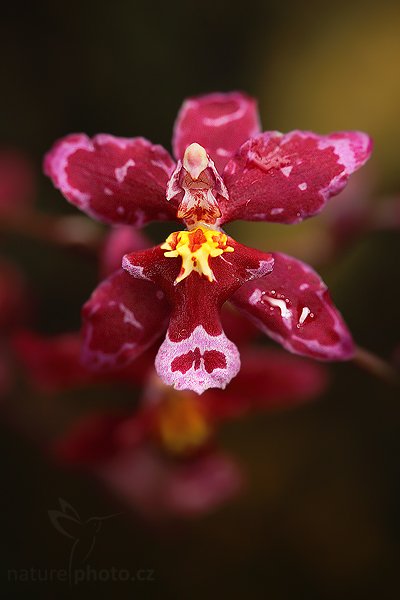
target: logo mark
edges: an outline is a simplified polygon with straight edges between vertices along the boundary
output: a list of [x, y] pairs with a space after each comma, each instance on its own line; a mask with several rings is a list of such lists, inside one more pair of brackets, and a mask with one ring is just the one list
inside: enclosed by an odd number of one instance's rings
[[64, 536], [71, 540], [71, 547], [68, 564], [69, 579], [70, 585], [72, 582], [72, 576], [73, 568], [85, 564], [94, 549], [97, 537], [102, 528], [103, 522], [119, 515], [123, 513], [115, 513], [110, 515], [98, 517], [91, 517], [85, 520], [81, 519], [79, 513], [70, 503], [59, 497], [60, 510], [56, 509], [49, 510], [48, 514], [50, 521], [56, 530]]

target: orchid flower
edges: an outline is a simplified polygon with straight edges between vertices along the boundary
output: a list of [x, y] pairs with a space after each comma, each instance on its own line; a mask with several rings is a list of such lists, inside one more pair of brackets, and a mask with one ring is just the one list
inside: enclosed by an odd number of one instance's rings
[[237, 92], [188, 99], [182, 106], [175, 124], [172, 144], [176, 163], [165, 149], [142, 138], [119, 138], [101, 133], [92, 139], [83, 134], [73, 134], [57, 142], [44, 160], [45, 171], [68, 200], [92, 217], [110, 224], [127, 224], [139, 228], [151, 221], [178, 220], [184, 227], [170, 234], [163, 244], [143, 251], [127, 254], [123, 260], [123, 270], [101, 283], [83, 309], [85, 345], [84, 359], [92, 368], [102, 370], [128, 364], [166, 333], [155, 361], [157, 373], [166, 384], [200, 393], [211, 387], [224, 388], [241, 368], [238, 349], [224, 334], [219, 314], [222, 305], [229, 300], [271, 337], [290, 351], [323, 360], [347, 360], [354, 355], [354, 344], [342, 317], [331, 301], [326, 285], [309, 266], [291, 257], [277, 253], [269, 254], [245, 247], [224, 233], [221, 226], [238, 219], [292, 224], [317, 214], [331, 197], [343, 190], [350, 175], [365, 163], [371, 152], [371, 140], [366, 134], [354, 131], [320, 135], [305, 131], [293, 131], [285, 135], [275, 131], [261, 132], [255, 100]]

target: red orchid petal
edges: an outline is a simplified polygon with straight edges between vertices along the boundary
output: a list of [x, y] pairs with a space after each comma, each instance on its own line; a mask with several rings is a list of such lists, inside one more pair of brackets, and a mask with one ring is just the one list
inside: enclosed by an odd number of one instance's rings
[[189, 461], [176, 462], [167, 460], [164, 456], [158, 453], [150, 446], [144, 446], [129, 452], [122, 452], [96, 469], [97, 476], [128, 505], [150, 518], [161, 518], [171, 516], [180, 516], [185, 517], [194, 516], [215, 509], [240, 491], [243, 481], [242, 475], [237, 466], [230, 458], [216, 452], [199, 456]]
[[149, 281], [135, 280], [121, 270], [110, 277], [99, 285], [83, 308], [83, 360], [88, 367], [94, 370], [104, 370], [124, 367], [141, 354], [165, 331], [169, 310], [163, 292]]
[[372, 149], [371, 139], [362, 132], [343, 132], [322, 136], [310, 132], [294, 131], [284, 135], [277, 132], [265, 132], [246, 142], [240, 149], [238, 153], [226, 166], [223, 177], [229, 192], [229, 201], [221, 197], [219, 204], [222, 214], [221, 223], [237, 219], [262, 220], [283, 223], [296, 223], [319, 212], [330, 198], [342, 190], [351, 174], [362, 166], [370, 156]]
[[29, 331], [21, 331], [12, 338], [12, 346], [28, 376], [30, 385], [41, 393], [52, 394], [75, 388], [80, 388], [101, 383], [117, 382], [126, 383], [134, 386], [143, 385], [154, 369], [154, 363], [156, 352], [154, 346], [143, 353], [130, 364], [123, 368], [117, 367], [113, 370], [95, 372], [86, 367], [81, 360], [82, 341], [80, 332], [67, 333], [48, 337]]
[[44, 161], [44, 171], [52, 180], [54, 184], [70, 202], [94, 218], [107, 223], [122, 224], [129, 224], [140, 227], [152, 220], [162, 220], [175, 219], [176, 207], [166, 202], [165, 193], [168, 180], [175, 167], [173, 160], [165, 149], [142, 138], [119, 138], [104, 134], [97, 135], [92, 140], [83, 134], [72, 134], [58, 141], [48, 153]]
[[260, 125], [256, 101], [248, 96], [238, 92], [229, 93], [215, 93], [186, 100], [180, 110], [174, 127], [173, 144], [174, 154], [177, 159], [182, 158], [186, 147], [195, 142], [203, 146], [214, 161], [218, 170], [222, 172], [226, 164], [239, 148], [248, 138], [257, 134], [260, 130]]
[[271, 271], [273, 263], [270, 255], [243, 246], [228, 237], [228, 243], [235, 251], [208, 260], [216, 279], [212, 282], [194, 271], [179, 283], [174, 284], [182, 266], [179, 258], [167, 258], [159, 246], [143, 252], [130, 254], [124, 257], [123, 266], [133, 277], [148, 279], [164, 291], [172, 308], [172, 312], [166, 338], [160, 348], [156, 360], [156, 370], [165, 383], [179, 389], [190, 389], [200, 394], [209, 387], [217, 387], [224, 388], [237, 373], [240, 367], [239, 353], [235, 345], [228, 339], [223, 331], [219, 314], [221, 306], [244, 282], [263, 275]]
[[222, 307], [221, 316], [221, 320], [224, 330], [229, 338], [238, 346], [245, 346], [253, 340], [261, 335], [259, 329], [247, 319], [243, 317], [244, 316], [227, 301]]
[[106, 238], [100, 254], [100, 273], [102, 279], [118, 270], [120, 270], [123, 256], [128, 253], [144, 249], [151, 246], [151, 242], [148, 239], [141, 231], [137, 230], [131, 226], [117, 226], [110, 231]]
[[130, 449], [142, 444], [148, 433], [147, 415], [140, 413], [133, 418], [129, 418], [125, 413], [105, 412], [87, 415], [79, 421], [65, 434], [56, 441], [51, 449], [53, 456], [63, 463], [83, 466], [87, 466], [105, 462], [120, 452], [119, 430], [130, 422]]
[[274, 270], [270, 275], [246, 284], [236, 292], [231, 300], [235, 306], [243, 311], [264, 332], [291, 352], [313, 357], [322, 360], [348, 360], [354, 355], [354, 345], [350, 334], [340, 314], [332, 302], [326, 285], [312, 268], [300, 261], [280, 253], [273, 253], [274, 261]]
[[241, 352], [241, 370], [226, 391], [212, 390], [206, 392], [202, 398], [211, 419], [219, 421], [231, 418], [242, 417], [245, 413], [257, 411], [266, 411], [290, 408], [312, 400], [326, 389], [328, 382], [327, 370], [320, 364], [290, 355], [281, 351], [261, 347]]

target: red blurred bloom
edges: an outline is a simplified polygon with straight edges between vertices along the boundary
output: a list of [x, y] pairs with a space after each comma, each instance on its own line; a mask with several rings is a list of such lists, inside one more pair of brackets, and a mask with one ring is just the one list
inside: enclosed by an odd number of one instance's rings
[[211, 387], [224, 388], [240, 370], [238, 349], [224, 334], [219, 315], [221, 305], [229, 299], [266, 332], [291, 351], [323, 360], [343, 360], [352, 357], [354, 350], [352, 339], [339, 313], [330, 300], [326, 286], [310, 267], [282, 254], [270, 255], [246, 248], [225, 235], [219, 227], [234, 219], [265, 220], [283, 223], [296, 223], [319, 212], [330, 197], [342, 190], [351, 174], [365, 163], [371, 152], [371, 140], [362, 132], [344, 132], [321, 136], [309, 132], [295, 131], [284, 135], [277, 132], [260, 132], [255, 101], [242, 93], [210, 95], [185, 101], [175, 125], [173, 144], [176, 164], [166, 150], [141, 138], [125, 139], [102, 134], [91, 140], [83, 134], [75, 134], [57, 142], [45, 158], [45, 171], [68, 200], [93, 217], [109, 223], [121, 223], [142, 226], [152, 220], [180, 220], [188, 230], [173, 232], [161, 246], [124, 256], [123, 267], [129, 274], [118, 272], [100, 285], [83, 310], [86, 362], [97, 370], [130, 363], [168, 329], [156, 359], [156, 369], [162, 380], [178, 389], [190, 389], [199, 393]]
[[243, 484], [243, 477], [237, 464], [217, 448], [214, 437], [217, 427], [225, 420], [240, 417], [254, 411], [288, 408], [308, 400], [322, 391], [326, 383], [326, 373], [320, 366], [280, 352], [260, 349], [256, 352], [243, 352], [242, 370], [227, 391], [215, 390], [206, 392], [201, 399], [193, 392], [177, 392], [163, 384], [156, 375], [149, 377], [141, 405], [135, 415], [108, 413], [91, 414], [74, 426], [70, 432], [56, 442], [54, 449], [56, 457], [64, 463], [84, 468], [98, 477], [129, 505], [149, 516], [156, 517], [169, 515], [186, 516], [195, 515], [216, 508], [238, 492]]
[[28, 315], [27, 287], [22, 274], [14, 265], [4, 260], [0, 260], [0, 397], [4, 396], [10, 389], [12, 380], [12, 369], [10, 357], [9, 338], [15, 328], [22, 325]]
[[9, 217], [16, 218], [31, 208], [36, 194], [36, 183], [33, 168], [31, 163], [24, 155], [17, 151], [7, 150], [0, 150], [0, 218]]

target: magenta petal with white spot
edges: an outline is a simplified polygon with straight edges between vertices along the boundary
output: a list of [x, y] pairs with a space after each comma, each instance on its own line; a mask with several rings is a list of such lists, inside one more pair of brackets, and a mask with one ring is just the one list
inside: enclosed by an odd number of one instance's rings
[[257, 134], [260, 130], [260, 125], [256, 100], [240, 92], [231, 92], [229, 93], [216, 93], [188, 99], [183, 103], [174, 126], [173, 145], [174, 154], [177, 159], [181, 159], [187, 146], [195, 142], [203, 146], [216, 164], [217, 169], [221, 172], [226, 164], [234, 155], [239, 148], [248, 138]]
[[104, 134], [97, 135], [92, 140], [84, 134], [72, 134], [58, 141], [47, 154], [44, 161], [44, 169], [55, 185], [70, 202], [94, 218], [107, 223], [120, 224], [129, 224], [140, 227], [152, 220], [175, 220], [176, 206], [165, 201], [165, 192], [168, 180], [175, 167], [175, 163], [165, 149], [142, 138], [120, 138]]
[[187, 277], [178, 283], [174, 283], [180, 271], [182, 261], [178, 258], [167, 258], [159, 246], [140, 253], [134, 253], [124, 257], [123, 266], [134, 277], [140, 277], [152, 281], [164, 291], [172, 309], [170, 322], [166, 338], [159, 350], [156, 360], [156, 370], [165, 383], [179, 389], [190, 389], [200, 394], [210, 387], [224, 388], [240, 369], [239, 353], [235, 345], [228, 339], [223, 331], [220, 318], [220, 310], [223, 303], [245, 282], [269, 273], [274, 265], [271, 255], [256, 251], [241, 245], [228, 237], [228, 244], [234, 248], [234, 252], [208, 259], [215, 278], [212, 282], [194, 271]]
[[99, 285], [83, 308], [83, 350], [82, 354], [84, 362], [89, 368], [100, 371], [124, 367], [141, 354], [159, 337], [164, 333], [167, 325], [169, 312], [164, 293], [149, 281], [133, 279], [124, 271], [120, 270]]
[[294, 131], [287, 134], [276, 132], [265, 132], [245, 142], [235, 157], [226, 165], [223, 177], [229, 193], [229, 201], [222, 197], [219, 203], [222, 214], [221, 223], [239, 219], [285, 223], [296, 223], [319, 212], [330, 198], [342, 190], [351, 174], [363, 165], [370, 156], [372, 149], [371, 139], [364, 133], [355, 131], [335, 133], [323, 137], [310, 132]]
[[234, 305], [245, 313], [259, 328], [289, 351], [323, 360], [348, 360], [354, 355], [354, 345], [350, 334], [340, 314], [333, 304], [326, 285], [315, 272], [305, 263], [280, 253], [273, 253], [274, 261], [274, 271], [268, 276], [246, 284], [235, 293], [231, 300]]

